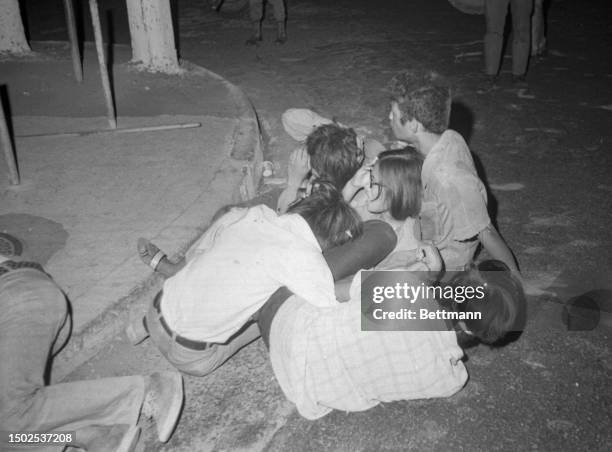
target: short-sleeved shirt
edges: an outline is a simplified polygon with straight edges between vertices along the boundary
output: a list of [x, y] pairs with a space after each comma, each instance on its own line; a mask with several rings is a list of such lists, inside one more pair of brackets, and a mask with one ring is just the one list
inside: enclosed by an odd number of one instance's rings
[[317, 306], [328, 306], [337, 304], [335, 296], [333, 278], [317, 240], [306, 221], [298, 214], [278, 215], [264, 204], [249, 208], [233, 209], [214, 223], [186, 254], [186, 266], [175, 275], [164, 282], [161, 311], [170, 328], [176, 333], [193, 340], [222, 343], [239, 330], [279, 287], [286, 286], [294, 293]]
[[469, 375], [461, 359], [463, 355], [454, 331], [361, 331], [360, 280], [357, 276], [352, 286], [350, 301], [327, 308], [318, 308], [293, 295], [280, 307], [273, 320], [270, 332], [270, 358], [275, 375], [286, 397], [294, 403], [302, 416], [308, 419], [318, 419], [334, 409], [349, 411], [363, 411], [384, 402], [452, 396], [464, 386]]
[[471, 260], [478, 244], [477, 235], [491, 224], [487, 209], [487, 196], [485, 187], [477, 174], [472, 156], [468, 147], [461, 135], [452, 130], [447, 130], [426, 156], [422, 171], [422, 179], [424, 196], [421, 214], [421, 231], [423, 240], [432, 240], [439, 249], [447, 269], [452, 270], [463, 269]]

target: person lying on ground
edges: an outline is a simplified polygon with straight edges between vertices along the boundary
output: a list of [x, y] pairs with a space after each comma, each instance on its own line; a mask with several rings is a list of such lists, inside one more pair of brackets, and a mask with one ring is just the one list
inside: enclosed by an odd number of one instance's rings
[[392, 96], [389, 118], [392, 130], [396, 138], [412, 145], [425, 157], [421, 175], [424, 196], [421, 216], [423, 221], [434, 224], [434, 228], [421, 228], [433, 232], [433, 236], [421, 238], [431, 240], [440, 251], [447, 270], [461, 270], [471, 262], [477, 248], [480, 243], [492, 258], [502, 261], [514, 272], [518, 272], [518, 267], [511, 251], [492, 223], [487, 211], [487, 197], [486, 190], [477, 173], [471, 153], [463, 137], [455, 131], [448, 128], [451, 109], [451, 90], [447, 83], [436, 73], [415, 70], [403, 72], [392, 79], [389, 86]]
[[[524, 323], [525, 298], [519, 281], [501, 261], [487, 261], [457, 276], [452, 285], [486, 288], [484, 300], [465, 303], [438, 302], [432, 299], [424, 300], [430, 307], [428, 312], [448, 312], [447, 320], [437, 320], [436, 327], [420, 324], [421, 319], [413, 320], [412, 332], [389, 324], [394, 331], [362, 331], [361, 272], [357, 274], [352, 288], [350, 301], [327, 309], [321, 309], [305, 302], [285, 288], [279, 289], [261, 309], [257, 317], [262, 337], [269, 350], [272, 367], [278, 382], [286, 397], [295, 404], [299, 413], [307, 419], [318, 419], [335, 409], [343, 411], [363, 411], [384, 402], [443, 397], [448, 397], [460, 391], [468, 379], [468, 374], [463, 362], [463, 349], [475, 341], [490, 344], [499, 344], [510, 332], [519, 331]], [[428, 247], [424, 255], [428, 266], [433, 270], [440, 270], [442, 264], [433, 247]], [[396, 284], [395, 272], [376, 272], [379, 276], [378, 282]], [[407, 283], [417, 285], [423, 283], [414, 272], [414, 280], [406, 279]], [[460, 314], [466, 312], [481, 312], [479, 320], [476, 315]], [[327, 261], [333, 270], [333, 262]]]
[[[341, 127], [350, 128], [335, 119], [330, 119], [323, 116], [312, 110], [305, 108], [289, 108], [282, 113], [281, 119], [284, 129], [288, 135], [298, 142], [304, 144], [309, 134], [322, 125], [335, 124]], [[358, 132], [359, 129], [353, 129], [356, 133], [357, 146], [364, 151], [366, 161], [370, 161], [374, 159], [378, 153], [386, 149], [394, 149], [402, 146], [392, 142], [384, 144], [380, 141], [368, 134]]]
[[[334, 292], [334, 279], [321, 252], [340, 246], [361, 235], [362, 225], [356, 213], [342, 198], [341, 194], [329, 184], [317, 183], [310, 196], [291, 206], [287, 214], [278, 216], [272, 209], [262, 205], [246, 208], [234, 208], [219, 218], [188, 251], [183, 267], [165, 282], [162, 290], [156, 297], [146, 316], [146, 327], [152, 339], [167, 359], [181, 371], [195, 375], [207, 375], [242, 347], [258, 337], [260, 333], [250, 318], [280, 286], [287, 286], [306, 300], [324, 308], [337, 304]], [[134, 344], [147, 337], [139, 321], [131, 324], [127, 332]]]
[[85, 449], [91, 452], [128, 452], [136, 446], [140, 432], [139, 418], [151, 417], [155, 420], [159, 440], [165, 442], [169, 439], [178, 420], [183, 402], [182, 376], [177, 372], [155, 373], [149, 376], [137, 375], [68, 382], [48, 385], [46, 379], [53, 357], [65, 344], [70, 334], [71, 318], [67, 299], [59, 287], [38, 263], [27, 261], [26, 256], [0, 255], [0, 368], [0, 432], [56, 432], [63, 445]]

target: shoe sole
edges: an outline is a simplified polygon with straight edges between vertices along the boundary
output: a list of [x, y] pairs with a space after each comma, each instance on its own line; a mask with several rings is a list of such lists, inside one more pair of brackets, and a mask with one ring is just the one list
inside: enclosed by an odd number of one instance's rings
[[135, 326], [130, 322], [126, 328], [125, 331], [126, 336], [132, 345], [138, 345], [146, 340], [149, 336], [148, 332], [144, 329], [144, 325], [141, 331], [137, 331]]
[[184, 391], [183, 386], [183, 379], [180, 373], [173, 372], [169, 375], [165, 375], [173, 379], [171, 383], [174, 386], [175, 394], [167, 410], [167, 415], [163, 424], [164, 425], [157, 424], [158, 436], [160, 441], [164, 443], [168, 441], [172, 434], [176, 426], [183, 404]]
[[9, 234], [5, 233], [0, 233], [0, 254], [10, 258], [11, 257], [20, 256], [23, 251], [23, 246], [19, 239]]

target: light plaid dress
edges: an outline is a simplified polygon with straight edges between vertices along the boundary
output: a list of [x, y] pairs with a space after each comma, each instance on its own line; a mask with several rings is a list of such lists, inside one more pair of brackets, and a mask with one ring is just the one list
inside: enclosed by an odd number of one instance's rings
[[382, 402], [452, 396], [464, 386], [469, 375], [462, 361], [463, 350], [458, 346], [455, 331], [361, 331], [359, 285], [354, 284], [350, 301], [331, 308], [318, 308], [294, 296], [287, 300], [277, 313], [273, 321], [270, 334], [270, 355], [274, 373], [286, 397], [294, 403], [302, 416], [308, 419], [318, 419], [334, 409], [348, 411], [366, 410]]

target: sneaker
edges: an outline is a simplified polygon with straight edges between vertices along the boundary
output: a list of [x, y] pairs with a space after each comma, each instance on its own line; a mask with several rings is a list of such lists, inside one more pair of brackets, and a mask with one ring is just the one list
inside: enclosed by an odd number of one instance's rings
[[525, 75], [512, 75], [512, 82], [515, 87], [520, 88], [526, 88], [528, 85]]
[[9, 234], [5, 233], [0, 233], [0, 255], [4, 256], [9, 258], [19, 256], [23, 253], [23, 246], [19, 239]]
[[141, 431], [140, 427], [136, 426], [130, 426], [123, 436], [115, 452], [133, 452], [138, 443]]
[[181, 374], [177, 372], [158, 372], [150, 375], [147, 390], [143, 404], [142, 411], [143, 415], [150, 418], [153, 418], [155, 422], [159, 440], [164, 443], [168, 441], [173, 432], [178, 420], [183, 404], [183, 382]]
[[128, 326], [126, 328], [125, 332], [128, 339], [132, 345], [137, 345], [144, 341], [145, 339], [149, 337], [149, 334], [145, 324], [145, 316], [134, 319], [130, 319]]
[[483, 87], [484, 91], [488, 91], [495, 90], [499, 88], [498, 77], [496, 74], [485, 74], [485, 78], [483, 83]]
[[137, 446], [141, 431], [140, 427], [135, 425], [120, 424], [111, 426], [102, 426], [98, 425], [83, 428], [79, 430], [79, 437], [77, 441], [68, 445], [68, 450], [84, 450], [100, 452], [134, 452]]

